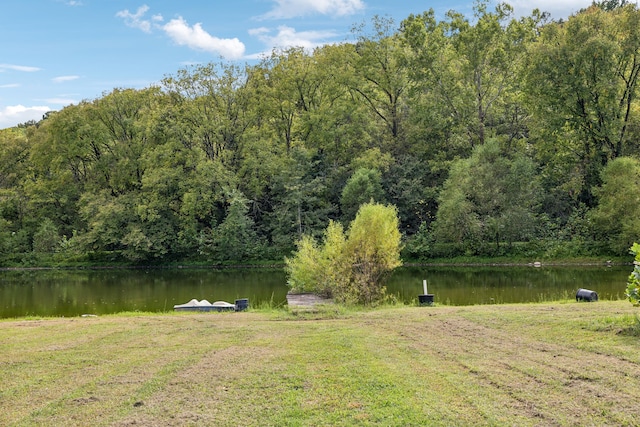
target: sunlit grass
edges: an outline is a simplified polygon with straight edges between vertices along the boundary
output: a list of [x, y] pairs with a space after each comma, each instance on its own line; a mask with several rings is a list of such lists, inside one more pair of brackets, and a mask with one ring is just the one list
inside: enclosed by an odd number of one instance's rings
[[263, 306], [236, 313], [148, 313], [132, 312], [97, 317], [12, 319], [0, 322], [2, 353], [0, 368], [0, 425], [14, 426], [155, 425], [387, 425], [639, 425], [640, 408], [622, 404], [640, 399], [640, 344], [637, 339], [637, 309], [626, 302], [575, 303], [568, 300], [554, 303], [457, 307], [442, 305], [418, 307], [389, 302], [375, 308], [349, 307], [329, 304], [305, 311]]

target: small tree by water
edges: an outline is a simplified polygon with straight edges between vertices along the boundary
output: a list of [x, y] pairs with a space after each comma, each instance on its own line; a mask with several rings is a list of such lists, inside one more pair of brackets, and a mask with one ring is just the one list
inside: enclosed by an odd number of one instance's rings
[[40, 225], [33, 237], [33, 251], [39, 253], [50, 253], [55, 251], [60, 243], [60, 239], [57, 228], [51, 219], [45, 218]]
[[345, 303], [370, 304], [380, 301], [385, 294], [384, 280], [391, 271], [401, 265], [400, 255], [401, 239], [397, 210], [394, 206], [368, 203], [360, 207], [345, 236], [342, 224], [331, 221], [324, 234], [322, 245], [318, 245], [312, 237], [305, 236], [298, 243], [298, 249], [294, 256], [285, 260], [289, 286], [296, 291], [320, 293]]
[[630, 252], [635, 255], [634, 265], [634, 269], [628, 278], [626, 294], [630, 302], [637, 306], [640, 305], [640, 246], [638, 243], [634, 243], [632, 247], [630, 248]]

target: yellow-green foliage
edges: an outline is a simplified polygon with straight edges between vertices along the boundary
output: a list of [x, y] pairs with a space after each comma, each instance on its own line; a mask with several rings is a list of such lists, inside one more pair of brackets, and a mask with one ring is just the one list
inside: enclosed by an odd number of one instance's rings
[[298, 249], [294, 258], [285, 258], [286, 269], [289, 275], [288, 284], [294, 291], [299, 292], [315, 291], [320, 292], [318, 273], [320, 272], [320, 262], [321, 252], [313, 238], [305, 235], [297, 244]]
[[634, 269], [628, 278], [626, 295], [633, 304], [637, 306], [640, 305], [640, 246], [638, 243], [634, 243], [632, 247], [630, 248], [630, 252], [635, 255], [634, 265]]
[[320, 248], [312, 237], [305, 236], [298, 243], [298, 250], [293, 258], [285, 259], [287, 272], [289, 276], [288, 285], [296, 291], [314, 292], [331, 296], [342, 302], [371, 304], [383, 298], [385, 293], [383, 282], [386, 275], [400, 265], [401, 236], [398, 227], [399, 222], [396, 207], [373, 203], [369, 203], [361, 206], [345, 237], [342, 224], [331, 221], [324, 234], [323, 244]]

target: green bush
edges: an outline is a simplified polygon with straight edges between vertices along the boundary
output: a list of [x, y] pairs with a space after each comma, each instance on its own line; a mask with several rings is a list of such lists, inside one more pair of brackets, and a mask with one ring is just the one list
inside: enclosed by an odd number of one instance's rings
[[384, 279], [392, 270], [401, 265], [400, 257], [401, 241], [396, 207], [372, 203], [368, 203], [361, 206], [346, 235], [341, 224], [331, 221], [324, 234], [322, 246], [318, 246], [313, 237], [305, 236], [298, 242], [298, 250], [292, 258], [285, 258], [286, 268], [289, 277], [288, 284], [294, 291], [313, 292], [330, 296], [341, 302], [355, 304], [373, 304], [383, 299], [385, 295]]
[[628, 278], [626, 294], [630, 302], [636, 306], [640, 305], [640, 246], [638, 243], [634, 243], [632, 247], [630, 248], [630, 252], [635, 255], [634, 265], [634, 269]]

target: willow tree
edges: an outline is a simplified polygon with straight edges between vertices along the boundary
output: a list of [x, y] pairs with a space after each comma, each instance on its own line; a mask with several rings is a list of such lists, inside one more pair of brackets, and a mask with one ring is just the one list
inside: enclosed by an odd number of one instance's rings
[[398, 229], [397, 210], [393, 206], [369, 203], [361, 206], [355, 218], [351, 223], [345, 237], [342, 226], [338, 223], [332, 221], [327, 227], [321, 247], [309, 236], [303, 237], [298, 244], [298, 250], [292, 258], [286, 258], [286, 269], [289, 276], [288, 285], [296, 290], [323, 293], [333, 297], [337, 300], [345, 303], [372, 304], [380, 301], [385, 295], [384, 280], [391, 271], [400, 265], [401, 234]]

